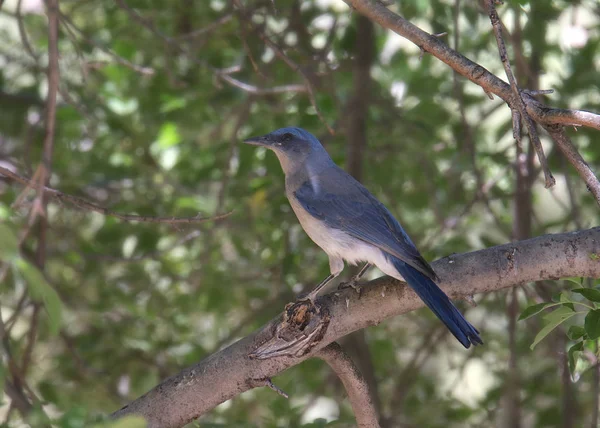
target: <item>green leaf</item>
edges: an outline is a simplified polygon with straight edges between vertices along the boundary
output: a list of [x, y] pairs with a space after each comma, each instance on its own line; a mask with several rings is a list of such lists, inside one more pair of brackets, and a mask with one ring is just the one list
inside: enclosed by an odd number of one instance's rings
[[567, 333], [568, 338], [572, 340], [577, 340], [581, 338], [586, 335], [586, 332], [584, 328], [580, 326], [574, 325], [572, 327], [571, 325]]
[[570, 372], [572, 377], [574, 376], [575, 372], [576, 364], [583, 349], [583, 341], [580, 341], [569, 348], [568, 353], [568, 363]]
[[590, 340], [597, 340], [600, 336], [600, 310], [599, 309], [595, 310], [592, 310], [586, 315], [584, 323], [585, 329], [587, 333]]
[[14, 261], [18, 257], [19, 253], [18, 239], [16, 235], [12, 229], [5, 223], [0, 223], [0, 259], [8, 261]]
[[524, 320], [529, 318], [539, 313], [546, 308], [559, 305], [559, 303], [549, 303], [545, 302], [547, 303], [541, 303], [530, 306], [525, 309], [521, 314], [519, 318], [519, 320]]
[[181, 137], [175, 124], [171, 122], [166, 122], [168, 123], [164, 123], [160, 129], [157, 141], [161, 148], [168, 148], [178, 144], [181, 142]]
[[599, 290], [592, 288], [580, 288], [571, 290], [575, 293], [581, 294], [583, 296], [587, 299], [593, 302], [600, 302], [600, 290]]
[[49, 320], [49, 330], [52, 335], [57, 335], [61, 325], [62, 309], [62, 303], [56, 291], [50, 285], [38, 269], [20, 258], [16, 264], [19, 270], [29, 287], [29, 292], [31, 296], [35, 301], [42, 302], [48, 314]]
[[566, 306], [562, 306], [551, 313], [544, 317], [546, 324], [535, 337], [534, 341], [530, 347], [532, 351], [538, 343], [539, 343], [558, 326], [576, 314], [573, 310]]
[[569, 296], [564, 292], [560, 294], [559, 302], [568, 307], [572, 310], [575, 311], [573, 303]]
[[581, 277], [565, 277], [567, 278], [562, 278], [563, 281], [569, 282], [574, 284], [578, 286], [579, 287], [581, 287], [583, 282], [583, 278]]

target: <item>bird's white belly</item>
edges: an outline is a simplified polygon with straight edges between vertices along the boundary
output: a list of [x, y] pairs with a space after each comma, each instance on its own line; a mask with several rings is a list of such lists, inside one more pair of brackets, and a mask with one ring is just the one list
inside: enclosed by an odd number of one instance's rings
[[341, 230], [328, 227], [323, 222], [316, 219], [309, 214], [295, 201], [290, 200], [291, 205], [299, 220], [303, 228], [310, 238], [331, 257], [335, 258], [344, 259], [348, 263], [354, 265], [360, 262], [367, 262], [378, 267], [385, 274], [401, 280], [402, 278], [391, 263], [390, 263], [382, 250], [372, 245], [351, 236]]

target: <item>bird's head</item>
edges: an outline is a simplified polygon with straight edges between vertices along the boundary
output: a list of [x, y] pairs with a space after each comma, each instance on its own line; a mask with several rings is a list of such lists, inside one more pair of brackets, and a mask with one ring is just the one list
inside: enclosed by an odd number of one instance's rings
[[248, 144], [259, 146], [263, 146], [269, 149], [277, 151], [282, 151], [301, 152], [310, 149], [314, 146], [321, 146], [321, 145], [317, 138], [306, 130], [296, 127], [287, 127], [285, 128], [281, 128], [265, 135], [246, 139], [244, 142]]
[[297, 169], [309, 159], [316, 161], [320, 159], [326, 160], [330, 159], [328, 155], [317, 138], [306, 130], [296, 127], [281, 128], [265, 135], [246, 139], [243, 143], [264, 147], [274, 151], [279, 159], [285, 172], [287, 173]]

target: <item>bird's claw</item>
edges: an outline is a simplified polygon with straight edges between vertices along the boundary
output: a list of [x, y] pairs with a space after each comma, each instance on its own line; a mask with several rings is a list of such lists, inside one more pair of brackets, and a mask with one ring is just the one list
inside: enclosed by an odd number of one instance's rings
[[362, 287], [356, 280], [352, 279], [351, 280], [343, 282], [341, 282], [338, 286], [338, 290], [344, 290], [342, 289], [353, 288], [360, 296], [362, 289]]
[[305, 294], [304, 293], [297, 296], [296, 300], [292, 303], [288, 303], [288, 305], [291, 305], [300, 304], [304, 302], [308, 302], [308, 304], [314, 307], [318, 312], [319, 305], [316, 303], [317, 293], [310, 292]]

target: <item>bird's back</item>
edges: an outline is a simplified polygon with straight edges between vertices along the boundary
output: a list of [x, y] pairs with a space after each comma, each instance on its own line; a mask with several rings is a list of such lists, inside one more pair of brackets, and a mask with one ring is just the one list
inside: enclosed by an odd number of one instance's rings
[[353, 238], [367, 243], [399, 258], [434, 280], [438, 278], [429, 265], [421, 256], [414, 244], [397, 221], [382, 203], [377, 200], [365, 187], [342, 169], [331, 161], [324, 167], [305, 168], [303, 176], [291, 177], [287, 181], [288, 197], [301, 223], [311, 238], [321, 247], [326, 248], [312, 236], [322, 232], [321, 227], [316, 225], [311, 226], [318, 232], [307, 231], [307, 223], [311, 223], [315, 219], [329, 228], [341, 231]]

